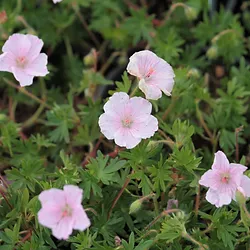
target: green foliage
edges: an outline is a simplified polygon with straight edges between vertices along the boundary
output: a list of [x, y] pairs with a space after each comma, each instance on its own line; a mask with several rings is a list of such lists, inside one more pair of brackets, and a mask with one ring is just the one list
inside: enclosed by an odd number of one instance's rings
[[[249, 165], [250, 115], [249, 111], [250, 93], [249, 39], [250, 23], [249, 5], [246, 1], [234, 12], [222, 5], [216, 10], [204, 0], [151, 1], [147, 0], [64, 0], [56, 5], [50, 0], [37, 1], [1, 0], [0, 5], [0, 48], [12, 33], [35, 34], [44, 41], [43, 52], [48, 55], [48, 68], [50, 72], [45, 78], [34, 78], [34, 85], [23, 88], [13, 87], [16, 82], [9, 72], [0, 72], [0, 250], [36, 250], [65, 249], [80, 250], [84, 249], [99, 250], [183, 250], [199, 249], [238, 250], [250, 248], [249, 225], [249, 201], [243, 197], [220, 209], [208, 203], [205, 198], [207, 189], [199, 186], [199, 180], [204, 171], [211, 168], [215, 151], [223, 150], [231, 162]], [[152, 138], [142, 140], [139, 145], [130, 150], [116, 146], [113, 140], [108, 140], [101, 134], [98, 122], [107, 98], [117, 92], [125, 92], [132, 96], [145, 96], [137, 87], [139, 80], [127, 73], [126, 68], [129, 57], [135, 52], [144, 49], [151, 50], [168, 62], [174, 68], [175, 82], [171, 97], [164, 95], [158, 101], [152, 100], [152, 114], [158, 119], [159, 129]], [[52, 236], [51, 230], [39, 224], [37, 214], [41, 207], [38, 196], [44, 189], [61, 188], [66, 184], [78, 185], [84, 191], [83, 204], [92, 226], [83, 232], [74, 231], [67, 241], [60, 241]], [[3, 11], [7, 12], [7, 20], [2, 20]]]

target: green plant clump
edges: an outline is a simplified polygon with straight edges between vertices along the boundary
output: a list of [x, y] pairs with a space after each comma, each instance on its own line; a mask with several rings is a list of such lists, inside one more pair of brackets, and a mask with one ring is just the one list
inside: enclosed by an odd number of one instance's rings
[[[0, 0], [0, 46], [4, 52], [4, 44], [12, 34], [29, 34], [39, 37], [44, 43], [42, 50], [48, 57], [48, 75], [35, 77], [31, 86], [21, 87], [16, 76], [4, 70], [4, 56], [0, 57], [0, 250], [47, 250], [51, 249], [92, 250], [187, 250], [195, 249], [206, 250], [239, 250], [250, 249], [250, 205], [247, 201], [249, 190], [235, 189], [232, 199], [223, 206], [216, 206], [209, 203], [206, 196], [207, 188], [199, 184], [200, 177], [210, 169], [217, 151], [223, 151], [230, 162], [250, 166], [249, 138], [250, 134], [250, 68], [249, 63], [250, 41], [250, 4], [246, 1], [235, 9], [221, 5], [217, 11], [208, 4], [214, 1], [196, 0], [154, 1], [148, 0], [63, 0], [55, 4], [50, 0]], [[148, 100], [152, 105], [152, 115], [158, 119], [158, 130], [151, 136], [130, 149], [116, 145], [115, 140], [108, 140], [101, 132], [98, 122], [108, 98], [118, 92], [122, 92], [145, 99], [145, 95], [138, 87], [138, 79], [126, 71], [129, 59], [134, 53], [145, 49], [152, 51], [172, 66], [175, 75], [172, 96], [163, 95], [159, 100]], [[68, 239], [58, 239], [51, 229], [41, 224], [38, 215], [43, 203], [39, 195], [45, 190], [56, 189], [62, 190], [65, 185], [74, 185], [83, 190], [82, 204], [91, 224], [86, 230], [74, 230]], [[228, 184], [234, 176], [222, 175], [221, 180]], [[74, 212], [71, 208], [61, 211], [66, 216]], [[130, 128], [132, 122], [126, 119], [125, 127]], [[23, 61], [15, 62], [24, 67]], [[248, 170], [243, 175], [249, 175]]]

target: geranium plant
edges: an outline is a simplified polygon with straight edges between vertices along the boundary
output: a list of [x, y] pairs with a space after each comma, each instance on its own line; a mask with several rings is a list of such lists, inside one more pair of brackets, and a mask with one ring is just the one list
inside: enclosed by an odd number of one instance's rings
[[95, 250], [177, 250], [181, 249], [220, 250], [249, 249], [250, 206], [248, 200], [250, 196], [249, 161], [249, 98], [250, 94], [249, 39], [249, 2], [230, 1], [225, 5], [216, 6], [213, 1], [194, 0], [172, 1], [128, 0], [2, 0], [0, 4], [0, 94], [0, 250], [90, 249]]

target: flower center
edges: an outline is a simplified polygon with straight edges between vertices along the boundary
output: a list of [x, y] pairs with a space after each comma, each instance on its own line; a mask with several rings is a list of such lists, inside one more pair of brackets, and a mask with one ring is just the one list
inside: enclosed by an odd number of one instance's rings
[[19, 57], [16, 59], [16, 63], [19, 68], [24, 68], [27, 63], [27, 61], [25, 57]]
[[130, 118], [126, 118], [122, 120], [122, 124], [124, 128], [131, 128], [131, 126], [133, 122]]
[[67, 203], [66, 205], [62, 210], [62, 217], [68, 217], [72, 215], [72, 209]]
[[221, 181], [222, 183], [226, 183], [227, 184], [228, 183], [230, 179], [230, 176], [227, 172], [225, 175], [224, 173], [221, 177]]
[[148, 73], [146, 74], [146, 78], [148, 78], [154, 73], [154, 69], [152, 68], [150, 68]]

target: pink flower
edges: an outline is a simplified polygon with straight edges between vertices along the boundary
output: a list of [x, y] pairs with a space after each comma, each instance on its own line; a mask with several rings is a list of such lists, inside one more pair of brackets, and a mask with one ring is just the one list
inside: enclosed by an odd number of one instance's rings
[[214, 162], [212, 166], [212, 170], [208, 170], [200, 179], [199, 184], [204, 186], [209, 187], [206, 197], [207, 201], [209, 202], [217, 207], [221, 207], [221, 206], [230, 204], [232, 199], [235, 199], [237, 189], [244, 190], [244, 195], [250, 198], [250, 179], [242, 173], [248, 168], [240, 164], [236, 164], [232, 163], [230, 164], [226, 156], [222, 151], [218, 151], [215, 155]]
[[120, 146], [125, 147], [129, 149], [133, 148], [140, 143], [141, 139], [151, 138], [158, 129], [158, 122], [156, 118], [151, 115], [152, 107], [150, 102], [140, 97], [136, 97], [130, 98], [125, 92], [119, 92], [114, 94], [104, 106], [105, 113], [100, 116], [99, 120], [99, 124], [101, 131], [109, 140], [114, 139], [116, 144]]
[[164, 60], [160, 58], [152, 52], [147, 50], [137, 52], [132, 55], [129, 60], [130, 60], [127, 67], [127, 71], [132, 75], [136, 76], [140, 79], [139, 83], [139, 87], [146, 96], [147, 99], [151, 99], [156, 100], [162, 97], [162, 90], [166, 95], [170, 96], [173, 88], [175, 75], [171, 66]]
[[63, 0], [52, 0], [54, 4], [61, 2]]
[[38, 214], [38, 222], [44, 226], [52, 229], [52, 233], [56, 238], [61, 239], [68, 239], [74, 228], [82, 231], [86, 229], [90, 226], [90, 221], [87, 216], [81, 204], [82, 196], [82, 190], [76, 186], [70, 185], [65, 185], [63, 190], [53, 188], [42, 192], [39, 197], [42, 207]]
[[34, 76], [44, 76], [49, 73], [46, 66], [47, 64], [47, 55], [40, 52], [43, 46], [43, 41], [37, 37], [33, 35], [14, 34], [11, 35], [2, 48], [3, 54], [0, 55], [0, 71], [5, 71], [13, 73], [17, 81], [19, 81], [21, 86], [27, 86], [32, 84]]

